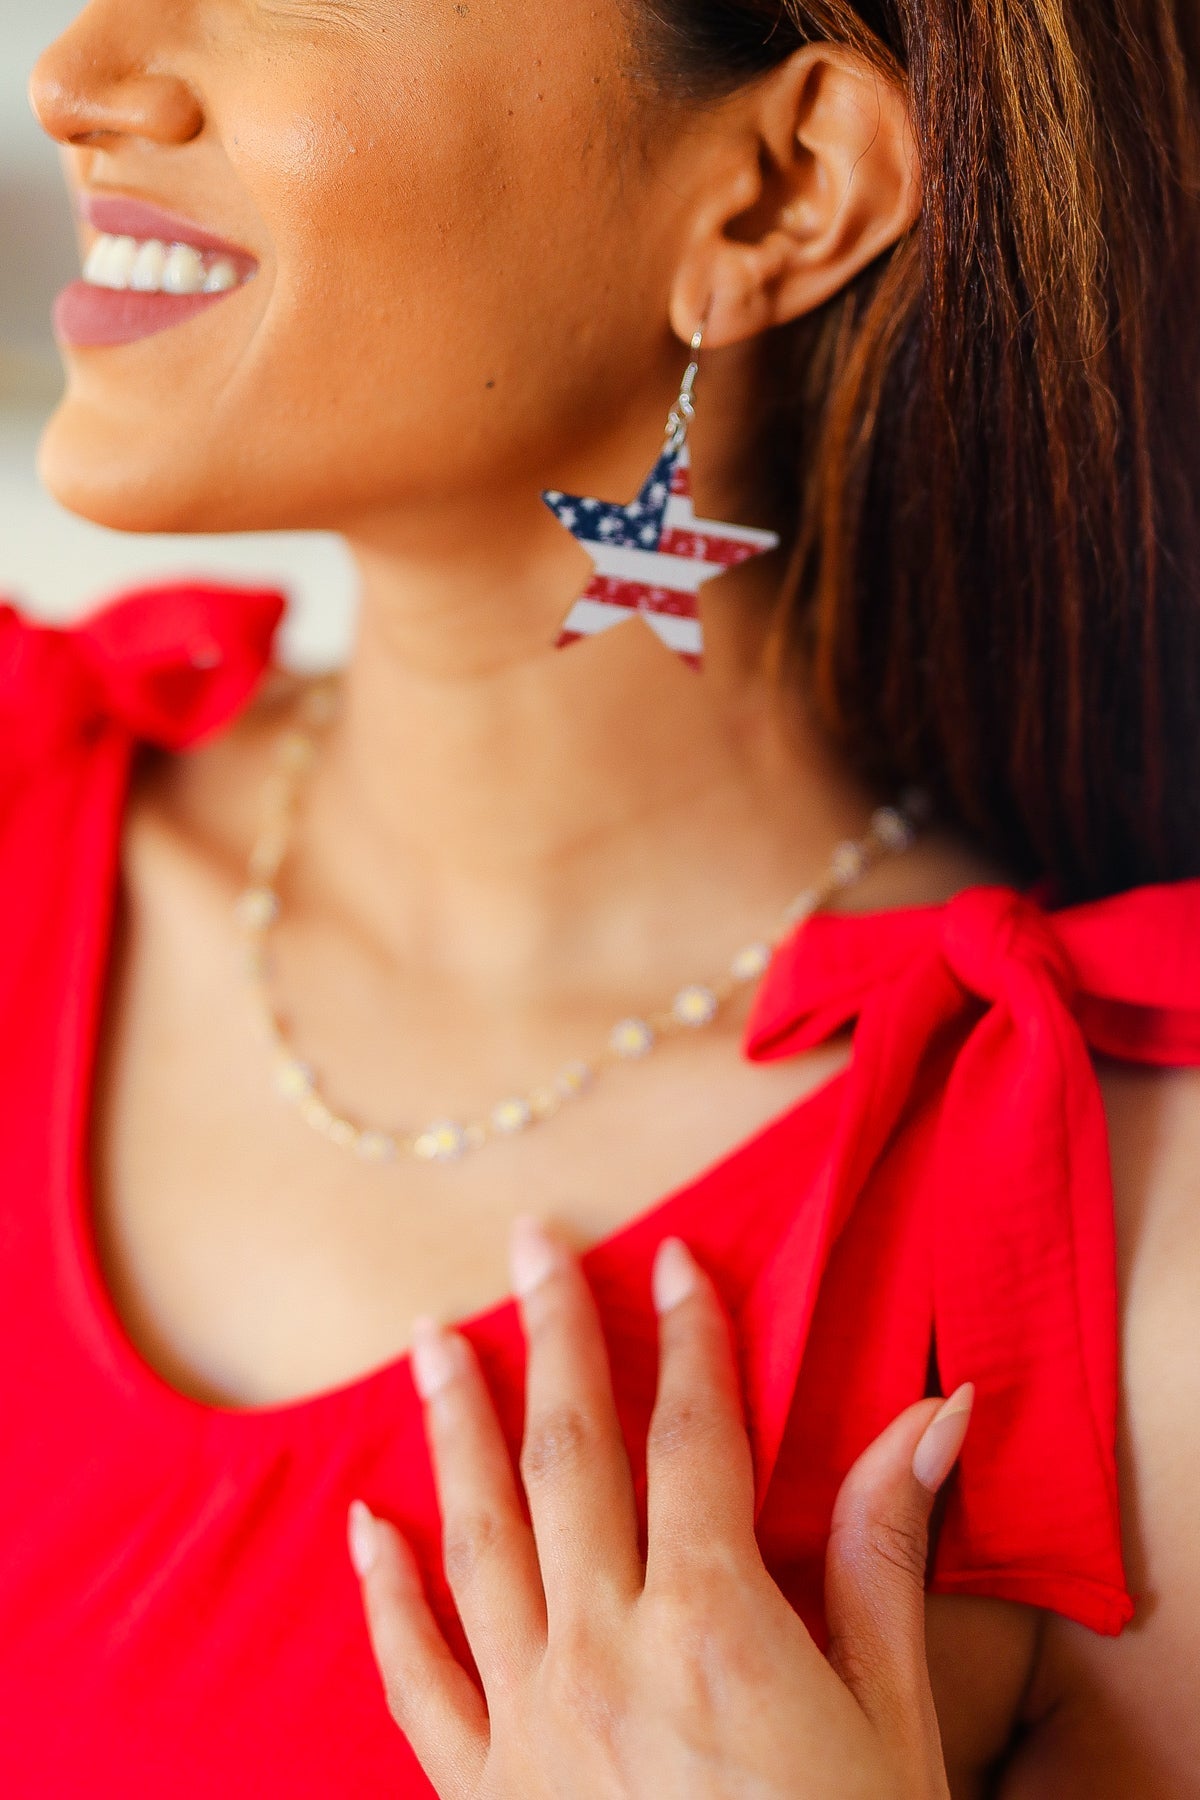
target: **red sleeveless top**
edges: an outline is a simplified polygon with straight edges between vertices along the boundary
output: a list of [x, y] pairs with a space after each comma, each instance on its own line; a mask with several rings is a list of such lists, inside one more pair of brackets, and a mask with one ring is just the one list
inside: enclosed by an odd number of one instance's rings
[[[182, 586], [130, 595], [69, 630], [36, 627], [0, 608], [0, 1364], [8, 1369], [0, 1420], [0, 1790], [8, 1800], [209, 1800], [422, 1798], [432, 1793], [385, 1709], [344, 1544], [347, 1503], [357, 1494], [409, 1532], [446, 1618], [432, 1481], [407, 1358], [301, 1402], [247, 1411], [196, 1404], [159, 1379], [126, 1338], [100, 1278], [89, 1213], [88, 1111], [131, 760], [140, 741], [183, 751], [236, 716], [264, 676], [284, 604], [277, 594]], [[682, 1234], [717, 1278], [737, 1325], [758, 1477], [760, 1542], [779, 1583], [819, 1635], [822, 1556], [835, 1489], [856, 1454], [902, 1407], [925, 1393], [932, 1349], [943, 1390], [973, 1378], [979, 1407], [950, 1496], [929, 1579], [938, 1592], [1006, 1596], [1115, 1634], [1132, 1614], [1122, 1569], [1114, 1460], [1117, 1340], [1113, 1213], [1105, 1122], [1090, 1051], [1148, 1064], [1200, 1062], [1200, 882], [1048, 914], [1011, 889], [975, 887], [943, 906], [813, 919], [780, 948], [759, 992], [744, 1047], [752, 1060], [791, 1056], [854, 1024], [850, 1066], [688, 1185], [597, 1245], [586, 1258], [614, 1353], [619, 1399], [638, 1475], [656, 1371], [649, 1266], [663, 1236]], [[515, 1307], [508, 1301], [467, 1322], [516, 1443], [523, 1354]]]

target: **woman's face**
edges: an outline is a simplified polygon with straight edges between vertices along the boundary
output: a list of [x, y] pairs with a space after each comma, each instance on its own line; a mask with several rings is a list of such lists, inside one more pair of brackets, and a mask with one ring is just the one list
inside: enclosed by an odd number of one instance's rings
[[[620, 0], [185, 0], [92, 0], [35, 71], [33, 101], [44, 126], [65, 145], [71, 187], [82, 201], [139, 200], [189, 223], [176, 234], [205, 254], [176, 261], [187, 287], [225, 261], [214, 285], [238, 281], [204, 304], [87, 297], [60, 313], [60, 329], [78, 338], [169, 325], [119, 344], [65, 344], [69, 389], [43, 440], [42, 475], [65, 505], [124, 529], [346, 528], [384, 514], [412, 519], [415, 533], [468, 497], [566, 484], [580, 452], [645, 418], [644, 447], [652, 452], [681, 359], [668, 325], [668, 301], [689, 214], [686, 133], [665, 107], [651, 135], [652, 99], [638, 79]], [[145, 242], [154, 232], [136, 212], [126, 232]], [[153, 250], [138, 265], [151, 283], [162, 278]], [[205, 246], [210, 239], [242, 253], [228, 260]], [[99, 206], [97, 219], [122, 227], [122, 215]], [[99, 233], [80, 224], [85, 256]], [[114, 254], [126, 280], [132, 248]]]

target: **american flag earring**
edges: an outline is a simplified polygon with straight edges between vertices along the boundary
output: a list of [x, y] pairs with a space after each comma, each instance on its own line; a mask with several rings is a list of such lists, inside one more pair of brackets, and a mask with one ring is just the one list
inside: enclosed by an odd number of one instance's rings
[[695, 518], [687, 434], [695, 414], [694, 392], [705, 328], [703, 321], [692, 338], [690, 362], [677, 400], [668, 418], [663, 449], [635, 500], [626, 505], [548, 490], [541, 497], [559, 521], [586, 548], [595, 565], [591, 581], [574, 605], [555, 644], [559, 649], [640, 616], [668, 648], [695, 670], [702, 666], [704, 643], [699, 607], [700, 586], [727, 570], [776, 548], [780, 540], [774, 532]]

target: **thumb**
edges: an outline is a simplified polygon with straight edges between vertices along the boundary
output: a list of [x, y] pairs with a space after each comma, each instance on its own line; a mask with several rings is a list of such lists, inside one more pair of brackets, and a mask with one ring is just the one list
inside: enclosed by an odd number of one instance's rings
[[962, 1450], [974, 1399], [974, 1386], [966, 1383], [944, 1402], [924, 1400], [898, 1417], [863, 1453], [844, 1481], [835, 1506], [826, 1561], [826, 1613], [830, 1633], [829, 1660], [871, 1720], [885, 1737], [926, 1753], [941, 1746], [928, 1677], [925, 1644], [925, 1584], [930, 1516], [935, 1498]]

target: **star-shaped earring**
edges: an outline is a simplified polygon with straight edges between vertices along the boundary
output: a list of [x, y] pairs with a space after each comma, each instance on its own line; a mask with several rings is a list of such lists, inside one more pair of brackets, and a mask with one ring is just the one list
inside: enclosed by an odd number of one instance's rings
[[665, 645], [696, 670], [701, 667], [704, 641], [698, 601], [699, 589], [708, 580], [778, 546], [779, 536], [769, 531], [695, 518], [687, 437], [694, 410], [693, 392], [704, 326], [699, 327], [692, 342], [692, 357], [678, 400], [668, 422], [665, 446], [636, 498], [625, 506], [551, 490], [542, 497], [562, 525], [587, 549], [595, 565], [593, 577], [569, 615], [557, 641], [557, 648], [603, 632], [639, 614]]
[[691, 470], [686, 441], [664, 450], [634, 500], [627, 506], [551, 490], [542, 497], [558, 521], [581, 543], [596, 566], [591, 580], [575, 604], [557, 640], [559, 649], [640, 615], [663, 643], [693, 669], [700, 668], [704, 652], [704, 632], [700, 620], [699, 592], [705, 582], [778, 546], [776, 533], [697, 517], [692, 502]]

